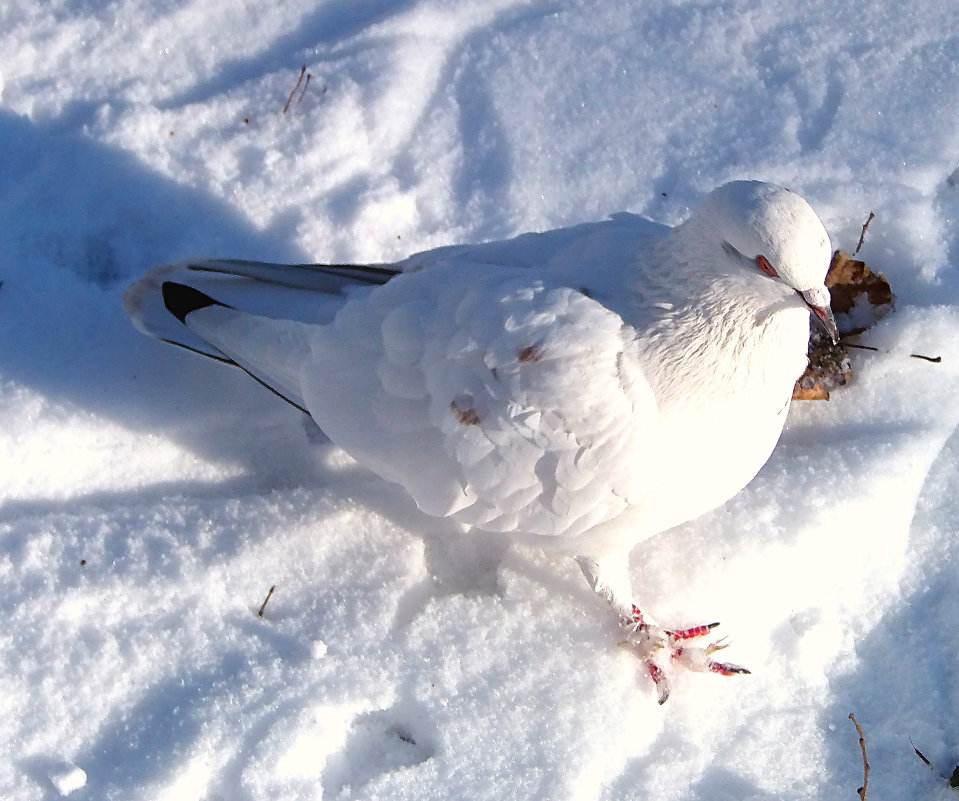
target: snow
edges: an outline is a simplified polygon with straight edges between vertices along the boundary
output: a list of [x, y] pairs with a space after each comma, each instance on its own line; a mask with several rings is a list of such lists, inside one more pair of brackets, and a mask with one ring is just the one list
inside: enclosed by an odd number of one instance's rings
[[59, 769], [52, 771], [49, 778], [51, 782], [59, 794], [64, 797], [81, 788], [86, 784], [86, 773], [81, 769], [72, 765], [64, 765]]
[[[864, 728], [871, 765], [870, 799], [949, 799], [946, 780], [958, 762], [959, 428], [959, 270], [959, 132], [959, 22], [938, 4], [842, 1], [675, 0], [666, 3], [432, 0], [153, 2], [138, 0], [33, 3], [13, 0], [0, 9], [0, 572], [2, 697], [0, 797], [22, 799], [301, 799], [305, 798], [782, 799], [852, 797], [863, 776], [852, 711]], [[505, 546], [497, 537], [464, 538], [418, 513], [402, 493], [362, 470], [274, 397], [241, 375], [143, 337], [129, 323], [118, 302], [124, 286], [154, 264], [194, 255], [290, 260], [392, 260], [438, 244], [499, 238], [631, 210], [673, 225], [713, 186], [740, 176], [776, 181], [802, 193], [821, 216], [835, 244], [852, 250], [870, 210], [876, 213], [859, 257], [889, 278], [899, 303], [863, 340], [880, 351], [853, 353], [855, 380], [826, 403], [795, 404], [779, 447], [753, 484], [721, 509], [643, 544], [631, 559], [635, 589], [658, 619], [677, 625], [721, 620], [734, 645], [724, 654], [754, 671], [750, 677], [679, 676], [664, 708], [574, 562]], [[313, 77], [301, 101], [281, 111], [304, 63]], [[935, 763], [937, 773], [921, 764], [911, 742]], [[940, 365], [909, 356], [942, 355]]]

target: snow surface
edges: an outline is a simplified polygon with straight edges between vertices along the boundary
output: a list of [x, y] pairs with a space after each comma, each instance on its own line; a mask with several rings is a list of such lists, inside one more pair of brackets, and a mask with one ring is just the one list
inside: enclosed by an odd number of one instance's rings
[[[851, 711], [864, 727], [872, 766], [869, 799], [955, 799], [955, 791], [916, 757], [912, 742], [948, 777], [959, 760], [959, 534], [959, 269], [959, 18], [937, 2], [694, 0], [654, 3], [572, 0], [293, 0], [10, 2], [0, 8], [0, 584], [2, 694], [0, 698], [0, 798], [99, 799], [789, 799], [853, 797], [863, 775]], [[391, 260], [437, 244], [498, 238], [631, 210], [673, 224], [711, 187], [738, 176], [778, 181], [806, 196], [838, 245], [852, 250], [869, 210], [876, 213], [860, 256], [892, 282], [899, 306], [865, 337], [881, 351], [854, 353], [855, 381], [827, 403], [795, 404], [780, 446], [755, 482], [723, 508], [641, 545], [632, 558], [633, 584], [657, 618], [672, 625], [720, 620], [735, 644], [725, 654], [755, 671], [748, 677], [681, 676], [664, 708], [574, 563], [504, 546], [497, 537], [457, 538], [304, 425], [299, 415], [241, 375], [145, 338], [131, 327], [118, 302], [123, 286], [154, 264], [192, 255], [292, 260]], [[281, 111], [304, 63], [313, 77], [301, 101]], [[255, 614], [272, 584], [277, 585], [263, 617]], [[940, 365], [909, 357], [913, 353], [943, 356]]]
[[51, 782], [59, 794], [64, 797], [81, 788], [86, 784], [86, 775], [83, 770], [73, 765], [65, 764], [62, 768], [53, 770], [50, 775]]

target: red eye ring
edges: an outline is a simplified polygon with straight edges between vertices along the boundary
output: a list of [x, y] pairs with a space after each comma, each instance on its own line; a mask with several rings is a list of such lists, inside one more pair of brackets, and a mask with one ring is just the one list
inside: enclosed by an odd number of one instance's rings
[[757, 265], [763, 273], [771, 277], [778, 277], [778, 274], [766, 257], [762, 255], [758, 255], [756, 258]]

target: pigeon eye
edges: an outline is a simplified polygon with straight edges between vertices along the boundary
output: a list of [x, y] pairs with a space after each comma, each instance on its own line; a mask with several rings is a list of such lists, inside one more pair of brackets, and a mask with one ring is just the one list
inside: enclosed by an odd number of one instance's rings
[[757, 265], [762, 272], [771, 277], [778, 277], [778, 273], [765, 256], [759, 254], [756, 258]]

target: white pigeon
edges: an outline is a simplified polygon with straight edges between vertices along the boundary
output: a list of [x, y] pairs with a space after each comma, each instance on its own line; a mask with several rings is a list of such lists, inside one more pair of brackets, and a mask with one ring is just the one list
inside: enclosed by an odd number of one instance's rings
[[124, 294], [124, 305], [140, 330], [240, 368], [316, 421], [333, 442], [375, 473], [404, 487], [422, 511], [574, 556], [593, 589], [613, 606], [664, 701], [668, 693], [668, 670], [674, 664], [728, 675], [748, 670], [711, 659], [720, 643], [697, 649], [688, 643], [717, 624], [673, 631], [655, 624], [635, 605], [627, 572], [629, 551], [639, 542], [715, 508], [742, 489], [766, 462], [781, 433], [795, 380], [805, 368], [810, 313], [837, 337], [824, 278], [831, 256], [828, 234], [810, 206], [798, 195], [769, 183], [739, 180], [712, 191], [685, 222], [672, 229], [629, 215], [497, 243], [434, 249], [390, 265], [282, 265], [219, 259], [188, 260], [154, 268]]

